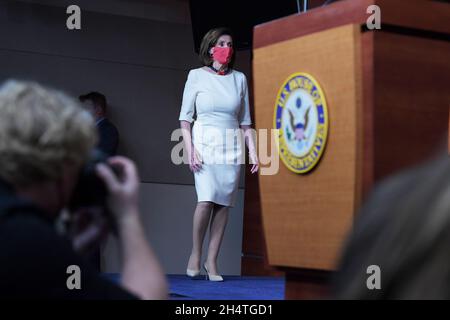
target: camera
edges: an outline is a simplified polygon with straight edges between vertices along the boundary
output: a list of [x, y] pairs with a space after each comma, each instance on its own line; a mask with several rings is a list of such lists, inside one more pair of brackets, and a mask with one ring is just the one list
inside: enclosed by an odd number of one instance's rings
[[79, 209], [96, 207], [101, 209], [112, 232], [117, 235], [117, 225], [114, 217], [107, 205], [107, 199], [109, 195], [108, 188], [102, 179], [97, 175], [96, 166], [101, 163], [106, 165], [111, 168], [115, 175], [120, 179], [121, 173], [119, 168], [112, 166], [108, 164], [108, 156], [96, 148], [91, 153], [88, 160], [82, 168], [76, 185], [69, 204], [69, 208], [70, 212], [74, 213]]

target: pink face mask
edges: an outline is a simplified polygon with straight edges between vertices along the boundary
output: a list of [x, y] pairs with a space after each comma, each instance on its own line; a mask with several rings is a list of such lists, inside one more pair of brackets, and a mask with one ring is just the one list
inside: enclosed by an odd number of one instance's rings
[[233, 48], [229, 47], [213, 47], [212, 49], [213, 55], [213, 59], [221, 64], [228, 64], [233, 54]]

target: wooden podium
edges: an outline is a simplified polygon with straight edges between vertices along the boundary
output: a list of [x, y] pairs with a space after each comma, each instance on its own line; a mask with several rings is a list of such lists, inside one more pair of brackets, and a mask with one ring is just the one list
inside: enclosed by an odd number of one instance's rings
[[[291, 171], [280, 161], [278, 174], [273, 175], [259, 175], [260, 202], [268, 263], [286, 272], [286, 298], [316, 298], [326, 295], [328, 274], [336, 268], [342, 247], [360, 205], [377, 181], [401, 169], [417, 163], [433, 155], [439, 147], [447, 144], [450, 98], [450, 4], [423, 0], [343, 0], [326, 6], [257, 26], [254, 30], [253, 71], [255, 122], [257, 129], [273, 129], [277, 93], [284, 82], [292, 73], [303, 72], [312, 75], [322, 87], [328, 106], [329, 127], [326, 148], [318, 165], [308, 174], [298, 174]], [[370, 31], [366, 28], [367, 8], [374, 4], [381, 8], [381, 30]], [[247, 181], [247, 189], [255, 182]]]

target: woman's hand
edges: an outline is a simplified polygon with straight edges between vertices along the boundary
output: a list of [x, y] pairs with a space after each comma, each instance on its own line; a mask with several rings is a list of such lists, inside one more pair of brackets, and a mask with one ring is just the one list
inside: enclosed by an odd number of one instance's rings
[[250, 125], [241, 125], [242, 130], [243, 128], [244, 134], [244, 138], [246, 142], [247, 146], [249, 150], [249, 156], [250, 164], [252, 164], [251, 173], [253, 174], [257, 172], [259, 168], [259, 160], [257, 154], [255, 143], [255, 139], [254, 137], [255, 131], [253, 130], [252, 129]]
[[257, 172], [259, 168], [259, 159], [258, 159], [256, 151], [251, 151], [249, 154], [250, 165], [251, 164], [253, 164], [251, 169], [251, 173], [253, 174]]
[[193, 172], [197, 172], [201, 170], [202, 164], [201, 158], [194, 146], [192, 146], [191, 149], [191, 151], [189, 155], [189, 166], [191, 171]]

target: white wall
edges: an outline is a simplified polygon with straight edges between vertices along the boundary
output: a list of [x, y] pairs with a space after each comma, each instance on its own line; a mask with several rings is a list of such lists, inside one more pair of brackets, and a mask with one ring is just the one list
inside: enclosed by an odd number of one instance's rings
[[[76, 1], [82, 8], [82, 31], [67, 31], [65, 4], [73, 1], [58, 1], [48, 0], [0, 1], [0, 83], [9, 78], [31, 79], [62, 89], [75, 96], [93, 90], [101, 91], [107, 96], [110, 106], [110, 117], [117, 125], [121, 134], [120, 152], [132, 158], [138, 164], [142, 180], [142, 210], [147, 234], [168, 273], [184, 273], [191, 243], [191, 220], [196, 200], [192, 175], [186, 167], [173, 165], [170, 160], [170, 150], [176, 144], [170, 141], [171, 131], [179, 126], [178, 117], [184, 83], [189, 69], [198, 66], [198, 60], [194, 50], [188, 2], [172, 0], [168, 1]], [[240, 270], [241, 241], [242, 237], [243, 183], [242, 178], [239, 204], [234, 208], [221, 255], [221, 269], [224, 274], [238, 274]], [[111, 242], [105, 251], [105, 271], [117, 271], [117, 249]], [[241, 53], [237, 64], [245, 73], [249, 67], [249, 53]]]

